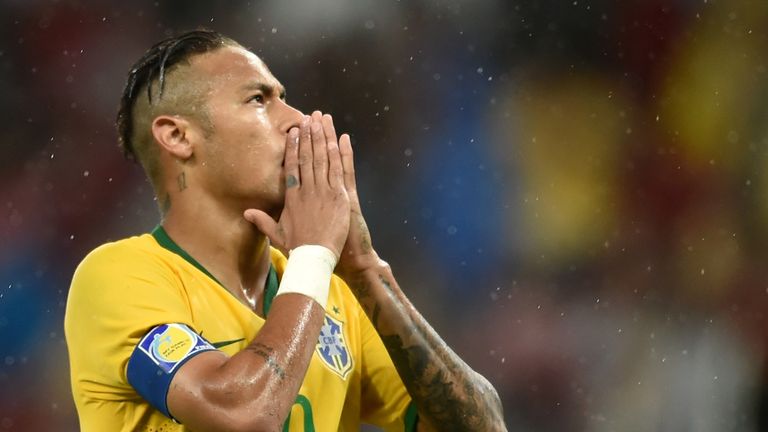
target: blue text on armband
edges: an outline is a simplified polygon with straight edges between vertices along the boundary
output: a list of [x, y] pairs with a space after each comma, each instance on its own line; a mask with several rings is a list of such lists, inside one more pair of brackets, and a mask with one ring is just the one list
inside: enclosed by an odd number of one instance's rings
[[129, 360], [127, 370], [127, 379], [137, 392], [154, 407], [168, 417], [172, 418], [167, 406], [167, 393], [174, 375], [182, 364], [197, 354], [205, 351], [216, 350], [213, 346], [185, 324], [161, 324], [149, 331], [141, 340], [135, 348]]

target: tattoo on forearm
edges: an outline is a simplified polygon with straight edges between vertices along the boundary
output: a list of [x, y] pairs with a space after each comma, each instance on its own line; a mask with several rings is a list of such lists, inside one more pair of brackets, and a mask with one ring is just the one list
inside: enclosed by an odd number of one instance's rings
[[472, 382], [452, 382], [446, 369], [450, 367], [445, 358], [434, 351], [429, 351], [422, 345], [406, 347], [398, 334], [381, 337], [404, 382], [414, 398], [420, 402], [419, 407], [434, 422], [440, 425], [441, 429], [446, 431], [489, 430], [486, 423], [489, 416], [481, 404], [475, 403], [474, 387]]
[[[495, 430], [493, 425], [500, 414], [500, 407], [498, 399], [494, 399], [495, 391], [463, 364], [441, 341], [437, 341], [429, 336], [430, 331], [424, 323], [420, 323], [418, 318], [411, 316], [412, 320], [404, 335], [398, 334], [381, 334], [380, 319], [382, 306], [376, 301], [372, 308], [371, 321], [375, 328], [380, 332], [382, 340], [405, 384], [420, 410], [433, 422], [440, 425], [440, 430], [453, 431], [464, 431]], [[392, 292], [392, 284], [380, 274], [380, 282], [388, 291]], [[404, 341], [403, 337], [409, 339], [408, 347]]]
[[180, 192], [186, 189], [187, 188], [185, 172], [181, 172], [177, 178], [177, 182], [178, 186]]
[[280, 366], [274, 358], [274, 348], [258, 342], [250, 345], [245, 348], [247, 350], [263, 358], [268, 367], [281, 379], [284, 379], [286, 374], [284, 368]]

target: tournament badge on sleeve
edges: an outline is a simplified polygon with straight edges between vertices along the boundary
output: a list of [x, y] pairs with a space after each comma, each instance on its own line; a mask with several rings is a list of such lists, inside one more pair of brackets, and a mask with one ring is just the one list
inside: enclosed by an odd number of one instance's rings
[[343, 329], [343, 322], [335, 319], [329, 315], [326, 314], [323, 325], [321, 329], [316, 349], [324, 365], [345, 380], [348, 374], [352, 369], [353, 365], [353, 361], [349, 351], [346, 345]]
[[177, 366], [190, 357], [200, 351], [214, 349], [211, 345], [201, 338], [192, 330], [188, 326], [180, 324], [165, 324], [157, 327], [147, 334], [139, 344], [139, 348], [156, 364], [167, 373], [171, 373]]

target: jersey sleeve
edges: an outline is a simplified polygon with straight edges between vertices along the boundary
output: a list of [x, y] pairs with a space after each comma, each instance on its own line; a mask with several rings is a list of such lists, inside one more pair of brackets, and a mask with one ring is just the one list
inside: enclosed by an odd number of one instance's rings
[[387, 432], [416, 431], [417, 411], [380, 337], [365, 314], [361, 309], [359, 319], [361, 328], [362, 350], [361, 407], [361, 420], [366, 423], [373, 424], [382, 428]]
[[155, 327], [167, 323], [178, 323], [192, 327], [192, 313], [182, 285], [170, 265], [151, 253], [114, 243], [100, 247], [89, 254], [78, 267], [74, 275], [70, 290], [65, 317], [65, 330], [70, 358], [71, 375], [74, 397], [80, 411], [88, 411], [91, 415], [81, 416], [81, 421], [97, 417], [99, 401], [138, 399], [126, 376], [127, 363], [142, 338]]

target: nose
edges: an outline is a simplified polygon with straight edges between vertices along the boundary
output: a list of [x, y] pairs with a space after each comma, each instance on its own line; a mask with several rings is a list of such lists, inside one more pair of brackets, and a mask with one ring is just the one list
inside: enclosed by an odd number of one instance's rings
[[281, 100], [279, 102], [282, 106], [282, 111], [280, 117], [280, 121], [279, 128], [282, 133], [287, 134], [289, 130], [293, 127], [299, 127], [301, 119], [304, 115], [303, 113], [285, 102]]

